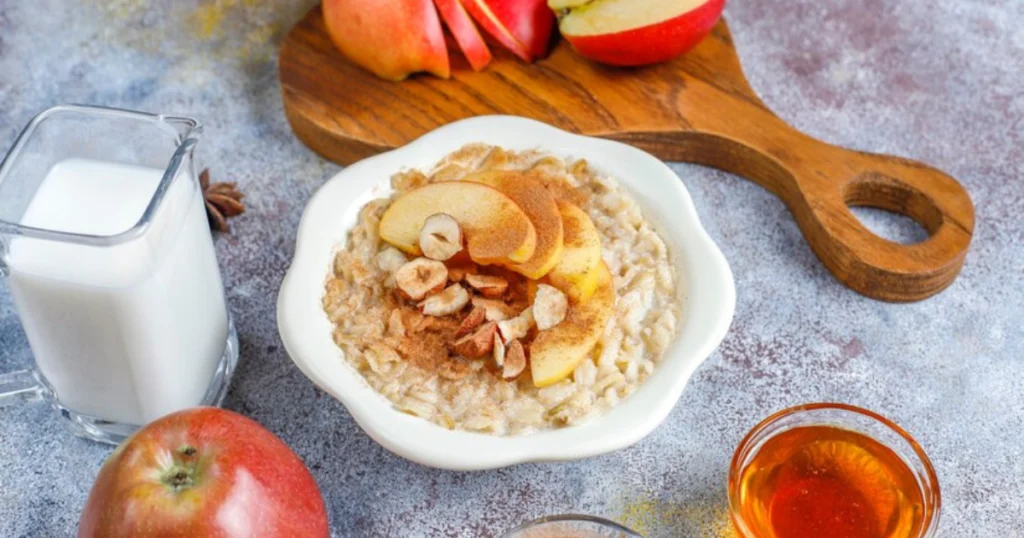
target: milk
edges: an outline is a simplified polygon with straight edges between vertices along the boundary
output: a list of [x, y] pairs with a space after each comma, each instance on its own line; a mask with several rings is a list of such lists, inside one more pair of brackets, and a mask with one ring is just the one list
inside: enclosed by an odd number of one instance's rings
[[[9, 286], [38, 366], [54, 390], [61, 405], [77, 413], [126, 424], [143, 424], [172, 411], [200, 404], [225, 349], [228, 332], [228, 316], [201, 193], [192, 177], [180, 176], [171, 183], [149, 226], [140, 234], [114, 246], [97, 246], [19, 237], [12, 239], [6, 259], [10, 271]], [[90, 235], [111, 236], [130, 230], [141, 218], [159, 185], [165, 170], [76, 158], [58, 162], [47, 174], [19, 222], [24, 226]]]

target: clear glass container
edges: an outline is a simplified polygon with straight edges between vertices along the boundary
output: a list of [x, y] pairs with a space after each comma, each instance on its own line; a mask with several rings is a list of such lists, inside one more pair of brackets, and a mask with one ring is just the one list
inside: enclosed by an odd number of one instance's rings
[[544, 517], [521, 525], [504, 534], [501, 538], [643, 538], [639, 534], [615, 522], [598, 517], [583, 515], [567, 514]]
[[[909, 471], [909, 480], [918, 488], [912, 497], [920, 500], [920, 505], [914, 504], [915, 511], [904, 514], [897, 528], [918, 530], [896, 531], [898, 538], [931, 538], [937, 533], [941, 504], [941, 496], [937, 476], [929, 459], [919, 444], [901, 427], [876, 413], [850, 405], [833, 403], [813, 403], [789, 408], [769, 416], [751, 430], [736, 449], [730, 466], [728, 489], [731, 516], [738, 535], [742, 538], [759, 538], [774, 531], [765, 529], [766, 523], [748, 515], [753, 512], [746, 503], [758, 502], [754, 497], [748, 498], [743, 482], [747, 469], [753, 465], [760, 452], [783, 434], [801, 428], [815, 428], [802, 431], [820, 431], [817, 426], [860, 434], [878, 443], [880, 450], [891, 458], [888, 463], [901, 462]], [[858, 448], [844, 460], [867, 465], [873, 470], [881, 468], [866, 457], [867, 452]], [[822, 440], [833, 454], [849, 454], [843, 444], [830, 440]], [[784, 471], [777, 470], [770, 473], [776, 475]], [[898, 493], [900, 499], [910, 499]]]
[[200, 405], [219, 405], [225, 395], [238, 355], [237, 338], [227, 307], [193, 157], [202, 129], [196, 120], [97, 107], [59, 106], [43, 112], [30, 122], [0, 165], [0, 266], [35, 359], [35, 368], [0, 376], [0, 406], [28, 400], [48, 400], [74, 434], [115, 444], [143, 424], [175, 410]]

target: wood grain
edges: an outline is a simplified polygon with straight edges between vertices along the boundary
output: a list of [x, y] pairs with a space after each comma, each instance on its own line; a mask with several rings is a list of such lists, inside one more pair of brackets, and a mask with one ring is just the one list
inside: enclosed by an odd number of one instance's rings
[[[562, 41], [548, 58], [529, 66], [499, 52], [490, 67], [479, 74], [457, 66], [449, 81], [422, 75], [397, 84], [380, 80], [342, 58], [329, 41], [319, 7], [314, 9], [287, 34], [281, 48], [279, 66], [285, 113], [298, 137], [324, 157], [345, 165], [405, 144], [431, 130], [459, 119], [486, 114], [511, 114], [537, 119], [569, 131], [618, 140], [637, 146], [665, 160], [688, 162], [719, 168], [757, 182], [785, 201], [814, 252], [839, 280], [856, 291], [873, 298], [897, 302], [922, 300], [949, 286], [960, 271], [973, 234], [974, 210], [968, 193], [954, 178], [922, 163], [896, 157], [858, 152], [833, 146], [796, 131], [765, 106], [745, 78], [725, 21], [692, 52], [668, 64], [633, 70], [606, 67], [583, 60]], [[913, 245], [898, 244], [875, 235], [854, 216], [849, 206], [873, 206], [912, 217], [929, 231], [929, 239]]]

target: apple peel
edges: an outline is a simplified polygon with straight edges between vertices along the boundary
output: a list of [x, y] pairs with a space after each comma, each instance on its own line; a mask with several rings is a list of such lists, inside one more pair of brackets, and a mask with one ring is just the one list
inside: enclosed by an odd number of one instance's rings
[[709, 34], [720, 19], [726, 0], [595, 0], [587, 4], [572, 9], [561, 19], [559, 27], [562, 34], [582, 56], [603, 63], [621, 66], [639, 66], [665, 62], [690, 50]]
[[432, 0], [394, 0], [386, 2], [366, 2], [362, 0], [324, 0], [322, 8], [327, 31], [332, 41], [342, 54], [356, 64], [383, 79], [399, 82], [415, 72], [426, 71], [443, 79], [450, 76], [447, 46], [439, 17]]
[[486, 0], [460, 0], [464, 8], [481, 27], [504, 47], [525, 62], [530, 63], [534, 60], [530, 50], [525, 44], [518, 40], [488, 4]]
[[493, 59], [490, 50], [467, 11], [459, 0], [433, 0], [437, 9], [460, 49], [474, 71], [479, 71], [485, 68]]

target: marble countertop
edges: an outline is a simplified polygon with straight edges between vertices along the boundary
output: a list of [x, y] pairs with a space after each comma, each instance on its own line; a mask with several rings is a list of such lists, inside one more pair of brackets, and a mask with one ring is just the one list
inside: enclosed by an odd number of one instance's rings
[[[1024, 536], [1024, 327], [1024, 181], [1024, 3], [1017, 0], [830, 0], [777, 2], [731, 1], [727, 13], [748, 77], [770, 107], [802, 130], [836, 144], [921, 159], [963, 180], [976, 204], [978, 228], [962, 275], [946, 292], [923, 302], [898, 306], [869, 300], [840, 286], [814, 257], [782, 203], [754, 184], [714, 170], [684, 164], [672, 165], [693, 196], [704, 223], [732, 265], [739, 293], [735, 321], [721, 347], [702, 365], [666, 423], [631, 449], [575, 463], [531, 464], [489, 472], [455, 473], [420, 467], [386, 452], [362, 433], [341, 405], [315, 388], [286, 357], [275, 328], [275, 294], [290, 259], [299, 213], [315, 189], [340, 169], [309, 151], [293, 136], [283, 115], [276, 75], [276, 45], [285, 31], [311, 7], [311, 1], [190, 0], [0, 1], [0, 150], [5, 150], [35, 113], [57, 103], [85, 103], [195, 116], [207, 126], [198, 155], [218, 179], [236, 181], [247, 194], [248, 213], [234, 222], [235, 233], [216, 240], [228, 296], [240, 333], [242, 361], [225, 405], [256, 419], [291, 445], [310, 467], [326, 498], [335, 537], [493, 537], [522, 520], [559, 512], [581, 512], [618, 519], [652, 538], [729, 537], [724, 483], [732, 451], [750, 426], [776, 410], [806, 401], [842, 401], [873, 409], [903, 425], [920, 440], [935, 464], [944, 495], [940, 537]], [[63, 431], [45, 404], [0, 409], [0, 537], [57, 537], [73, 535], [89, 487], [110, 447], [74, 438]], [[32, 360], [5, 287], [0, 284], [0, 371], [26, 367]], [[878, 212], [861, 211], [862, 219], [886, 237], [913, 238], [916, 227]]]

